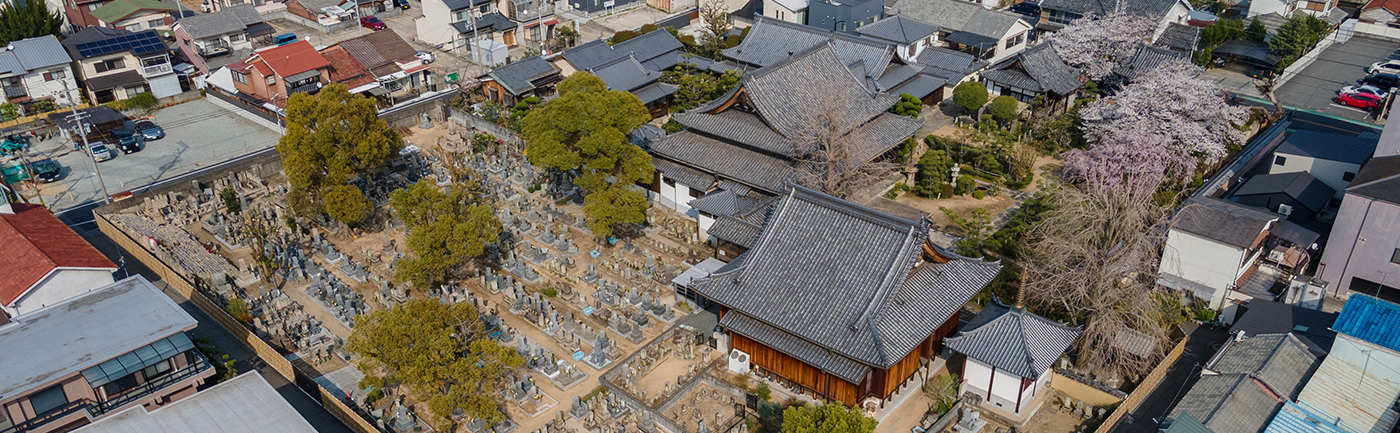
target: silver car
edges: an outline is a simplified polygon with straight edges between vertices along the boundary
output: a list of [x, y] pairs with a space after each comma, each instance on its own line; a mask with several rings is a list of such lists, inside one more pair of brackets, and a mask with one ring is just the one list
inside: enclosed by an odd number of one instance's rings
[[102, 142], [96, 142], [89, 145], [90, 150], [96, 162], [101, 162], [113, 159], [116, 155]]

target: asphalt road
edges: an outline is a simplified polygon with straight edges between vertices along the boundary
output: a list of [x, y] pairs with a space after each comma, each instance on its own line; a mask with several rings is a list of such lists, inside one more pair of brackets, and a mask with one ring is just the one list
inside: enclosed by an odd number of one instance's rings
[[1358, 36], [1354, 36], [1344, 44], [1333, 44], [1319, 55], [1317, 59], [1296, 76], [1275, 91], [1275, 95], [1283, 105], [1345, 118], [1370, 122], [1376, 122], [1374, 114], [1360, 109], [1338, 105], [1331, 101], [1342, 87], [1355, 84], [1366, 75], [1364, 68], [1385, 58], [1398, 47], [1400, 43]]
[[1197, 382], [1200, 376], [1200, 369], [1219, 349], [1228, 338], [1227, 330], [1197, 326], [1192, 329], [1183, 329], [1189, 333], [1187, 345], [1181, 357], [1175, 362], [1159, 384], [1140, 404], [1138, 408], [1115, 429], [1115, 433], [1154, 433], [1158, 432], [1156, 419], [1165, 416], [1174, 406], [1176, 401]]
[[238, 116], [205, 100], [200, 99], [154, 112], [155, 122], [166, 131], [166, 138], [147, 142], [143, 150], [97, 164], [84, 152], [73, 151], [72, 142], [66, 138], [56, 138], [35, 144], [31, 149], [31, 159], [51, 156], [63, 166], [63, 176], [60, 181], [41, 186], [44, 203], [57, 213], [102, 202], [102, 186], [95, 173], [99, 169], [109, 195], [132, 190], [274, 146], [279, 136], [276, 132]]

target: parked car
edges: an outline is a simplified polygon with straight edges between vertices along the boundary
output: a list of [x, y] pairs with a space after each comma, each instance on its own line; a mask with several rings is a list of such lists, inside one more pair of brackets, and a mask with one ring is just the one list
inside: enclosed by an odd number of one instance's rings
[[165, 137], [165, 133], [162, 128], [151, 121], [143, 121], [136, 123], [135, 128], [143, 135], [146, 140], [158, 140]]
[[1383, 102], [1383, 99], [1374, 95], [1365, 93], [1357, 93], [1353, 94], [1347, 94], [1341, 95], [1334, 99], [1335, 102], [1341, 105], [1349, 106], [1369, 110], [1373, 110], [1379, 108]]
[[1389, 93], [1388, 91], [1379, 88], [1373, 85], [1361, 85], [1359, 86], [1344, 86], [1339, 92], [1339, 94], [1344, 94], [1367, 93], [1377, 96], [1383, 99], [1387, 97]]
[[1008, 11], [1024, 15], [1039, 17], [1041, 14], [1041, 8], [1038, 3], [1030, 2], [1022, 2], [1014, 5], [1009, 8]]
[[410, 9], [410, 3], [406, 0], [394, 0], [393, 2], [394, 6], [401, 9], [406, 10]]
[[101, 162], [113, 159], [115, 156], [114, 152], [107, 148], [107, 146], [102, 142], [89, 143], [89, 149], [96, 162]]
[[429, 51], [418, 50], [415, 55], [425, 64], [429, 64], [435, 62], [435, 55]]
[[387, 25], [377, 18], [378, 17], [371, 16], [360, 17], [360, 24], [364, 27], [369, 28], [376, 31], [382, 30], [387, 28]]
[[1400, 73], [1400, 60], [1388, 60], [1374, 63], [1366, 69], [1367, 74], [1386, 73]]
[[124, 154], [129, 154], [139, 152], [142, 148], [144, 144], [144, 137], [139, 133], [124, 129], [114, 129], [111, 134], [115, 139], [117, 148]]
[[60, 179], [62, 167], [55, 161], [51, 159], [46, 159], [35, 161], [30, 164], [30, 169], [35, 179], [41, 183], [49, 183], [54, 182]]
[[1246, 71], [1246, 75], [1252, 78], [1259, 79], [1264, 79], [1269, 77], [1273, 75], [1273, 70], [1271, 69], [1259, 66], [1250, 66], [1248, 70]]
[[1392, 73], [1378, 73], [1366, 77], [1361, 80], [1361, 84], [1372, 85], [1378, 88], [1388, 89], [1400, 86], [1400, 74]]

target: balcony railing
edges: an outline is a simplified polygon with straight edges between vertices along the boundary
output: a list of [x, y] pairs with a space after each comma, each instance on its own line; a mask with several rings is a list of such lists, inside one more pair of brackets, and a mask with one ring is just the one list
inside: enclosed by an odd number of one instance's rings
[[201, 55], [208, 57], [209, 56], [215, 56], [232, 53], [230, 45], [220, 40], [219, 41], [203, 44], [197, 44], [197, 49]]
[[94, 413], [98, 416], [109, 411], [120, 408], [132, 402], [141, 400], [160, 390], [194, 377], [212, 368], [211, 364], [201, 355], [197, 352], [190, 352], [195, 354], [195, 362], [191, 364], [150, 381], [144, 383], [119, 395], [98, 404]]
[[46, 413], [39, 416], [0, 430], [0, 433], [20, 433], [32, 431], [53, 421], [65, 418], [71, 415], [88, 410], [88, 417], [96, 416], [90, 412], [90, 408], [94, 406], [95, 402], [87, 399], [82, 399], [70, 402]]
[[173, 71], [173, 67], [169, 62], [142, 67], [142, 75], [148, 77], [169, 73]]

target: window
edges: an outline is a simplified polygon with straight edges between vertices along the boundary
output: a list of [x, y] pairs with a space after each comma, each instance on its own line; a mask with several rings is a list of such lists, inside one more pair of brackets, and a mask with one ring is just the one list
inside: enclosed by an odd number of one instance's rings
[[249, 84], [248, 77], [247, 79], [247, 74], [236, 72], [234, 72], [231, 74], [236, 82], [244, 84]]
[[270, 76], [266, 77], [266, 84], [269, 86], [274, 86], [276, 82], [275, 77], [276, 76]]
[[1012, 37], [1007, 39], [1005, 43], [1005, 48], [1009, 49], [1024, 42], [1025, 38], [1025, 34], [1024, 32]]
[[838, 30], [841, 31], [846, 31], [847, 28], [845, 23], [843, 22], [838, 24]]
[[111, 70], [120, 69], [124, 68], [124, 64], [123, 59], [113, 59], [96, 63], [94, 65], [96, 72], [105, 72]]
[[142, 30], [142, 25], [138, 23], [136, 24], [131, 24], [123, 27], [123, 29], [129, 31], [133, 32], [137, 32]]
[[1352, 181], [1355, 177], [1356, 174], [1352, 172], [1344, 172], [1342, 179], [1344, 181]]
[[49, 388], [34, 394], [28, 397], [36, 415], [41, 415], [46, 414], [68, 403], [69, 401], [60, 384]]
[[457, 11], [455, 15], [455, 21], [459, 22], [467, 19], [470, 13], [470, 10], [464, 10], [460, 11]]
[[247, 39], [246, 34], [242, 33], [237, 33], [229, 35], [228, 40], [231, 42], [242, 42]]
[[67, 71], [64, 69], [56, 69], [49, 72], [46, 76], [46, 80], [49, 80], [49, 76], [53, 80], [62, 80], [68, 78], [66, 77]]
[[88, 11], [92, 11], [97, 9], [98, 8], [103, 5], [100, 3], [94, 3], [88, 5]]
[[912, 58], [916, 55], [916, 48], [918, 48], [914, 45], [910, 45], [909, 47], [908, 45], [908, 56]]
[[139, 385], [135, 373], [131, 373], [103, 385], [102, 387], [108, 399], [110, 399], [126, 391], [136, 387]]
[[[490, 11], [491, 4], [489, 3], [484, 5], [479, 8], [479, 11], [483, 14], [489, 13]], [[597, 4], [595, 0], [595, 2], [595, 7]]]
[[147, 367], [142, 370], [144, 379], [148, 382], [172, 370], [171, 360], [167, 359]]
[[693, 198], [698, 198], [702, 196], [703, 195], [703, 191], [691, 188], [687, 188], [689, 189], [689, 195]]
[[1048, 15], [1048, 21], [1058, 24], [1067, 25], [1077, 19], [1081, 18], [1081, 15], [1058, 10], [1048, 10], [1046, 15]]
[[147, 22], [147, 28], [156, 28], [163, 27], [165, 24], [163, 19], [155, 19]]
[[1280, 166], [1284, 166], [1286, 163], [1286, 157], [1282, 156], [1276, 156], [1274, 161], [1274, 165]]
[[668, 178], [664, 178], [663, 180], [666, 185], [673, 188], [676, 186], [676, 182], [674, 179]]
[[1394, 263], [1400, 264], [1400, 248], [1396, 248], [1391, 258], [1391, 262]]

